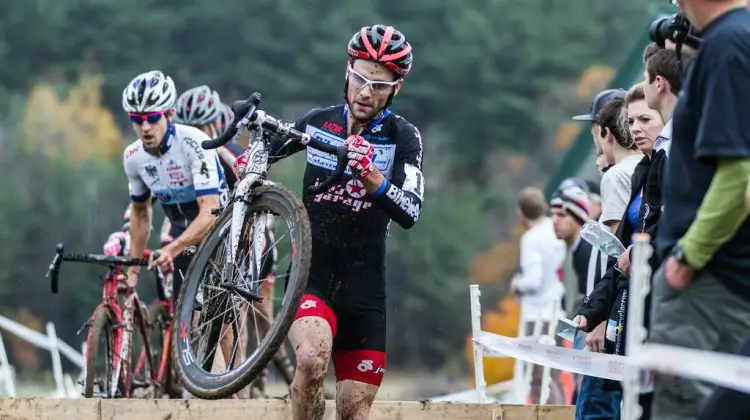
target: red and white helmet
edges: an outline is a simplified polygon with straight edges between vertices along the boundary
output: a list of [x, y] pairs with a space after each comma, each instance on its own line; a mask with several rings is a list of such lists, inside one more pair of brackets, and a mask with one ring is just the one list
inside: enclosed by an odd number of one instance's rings
[[200, 126], [213, 123], [219, 117], [221, 104], [219, 95], [216, 91], [212, 91], [208, 86], [204, 85], [186, 90], [177, 100], [175, 108], [175, 113], [174, 122], [194, 126]]
[[406, 40], [404, 35], [393, 27], [378, 24], [361, 28], [361, 30], [354, 34], [348, 45], [348, 52], [352, 61], [355, 59], [362, 59], [381, 63], [394, 72], [401, 78], [407, 75], [411, 68], [413, 59], [412, 52], [412, 46]]
[[221, 102], [220, 107], [219, 117], [215, 120], [215, 126], [218, 136], [222, 135], [227, 129], [234, 119], [234, 114], [230, 106]]

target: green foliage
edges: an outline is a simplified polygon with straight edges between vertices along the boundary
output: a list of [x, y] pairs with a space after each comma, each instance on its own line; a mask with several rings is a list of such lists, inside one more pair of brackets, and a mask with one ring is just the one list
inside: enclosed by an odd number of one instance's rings
[[[38, 76], [56, 77], [75, 74], [83, 67], [97, 67], [105, 76], [106, 104], [119, 111], [123, 85], [137, 73], [157, 67], [173, 75], [180, 91], [203, 82], [221, 91], [226, 103], [257, 90], [264, 94], [264, 105], [271, 111], [292, 103], [330, 104], [341, 101], [347, 41], [360, 26], [380, 22], [397, 25], [414, 45], [415, 66], [395, 104], [395, 109], [422, 127], [444, 122], [452, 138], [472, 139], [472, 149], [455, 142], [457, 176], [484, 182], [484, 154], [503, 147], [532, 151], [545, 140], [535, 110], [538, 102], [560, 79], [573, 78], [593, 62], [617, 62], [649, 7], [649, 0], [593, 2], [582, 0], [528, 0], [520, 3], [508, 0], [477, 0], [469, 4], [459, 0], [434, 0], [354, 2], [335, 0], [305, 2], [218, 0], [213, 3], [145, 0], [133, 4], [112, 0], [80, 0], [61, 2], [30, 0], [22, 2], [5, 2], [0, 7], [5, 22], [0, 28], [0, 58], [15, 65], [0, 69], [0, 86], [18, 90], [27, 90]], [[284, 117], [298, 117], [302, 109]]]
[[425, 367], [450, 355], [456, 355], [453, 350], [461, 347], [469, 324], [469, 300], [467, 282], [468, 267], [477, 250], [487, 245], [488, 238], [482, 219], [482, 208], [486, 199], [476, 188], [465, 188], [460, 190], [439, 192], [434, 189], [427, 192], [425, 204], [419, 223], [406, 232], [395, 224], [391, 224], [392, 236], [388, 245], [388, 336], [389, 359], [397, 364], [410, 363]]
[[[347, 40], [361, 26], [382, 22], [402, 29], [414, 47], [414, 66], [392, 108], [420, 127], [424, 138], [427, 187], [425, 210], [419, 223], [406, 233], [394, 224], [388, 246], [389, 364], [438, 366], [459, 351], [469, 327], [467, 285], [469, 263], [500, 225], [508, 224], [507, 201], [516, 195], [511, 187], [497, 192], [498, 183], [485, 185], [509, 172], [489, 158], [509, 151], [535, 155], [551, 140], [544, 135], [549, 122], [538, 111], [540, 104], [560, 83], [573, 82], [588, 65], [603, 63], [617, 66], [635, 31], [641, 31], [651, 1], [512, 0], [379, 0], [368, 2], [325, 0], [216, 0], [212, 2], [85, 0], [0, 1], [0, 61], [13, 64], [0, 67], [0, 145], [0, 161], [7, 179], [0, 187], [0, 304], [9, 307], [28, 305], [40, 318], [58, 321], [59, 334], [72, 344], [85, 338], [74, 335], [100, 297], [99, 269], [69, 264], [63, 268], [61, 294], [50, 297], [44, 274], [57, 241], [64, 241], [71, 252], [98, 252], [111, 231], [118, 229], [129, 195], [119, 159], [101, 159], [73, 165], [61, 156], [43, 157], [22, 152], [16, 127], [24, 112], [18, 100], [42, 82], [59, 87], [76, 80], [81, 73], [103, 74], [104, 104], [113, 112], [122, 132], [133, 136], [121, 108], [121, 89], [135, 74], [157, 68], [173, 76], [180, 91], [204, 82], [220, 92], [225, 103], [261, 91], [265, 110], [292, 121], [311, 108], [342, 102]], [[270, 176], [300, 194], [305, 152], [275, 165]], [[163, 212], [156, 210], [154, 226], [159, 227]], [[545, 174], [530, 174], [536, 183]]]

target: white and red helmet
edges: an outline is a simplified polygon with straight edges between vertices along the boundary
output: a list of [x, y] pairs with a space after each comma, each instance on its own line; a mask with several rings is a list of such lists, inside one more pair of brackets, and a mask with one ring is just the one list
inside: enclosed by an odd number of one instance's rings
[[218, 136], [222, 135], [227, 129], [234, 119], [234, 114], [230, 106], [221, 102], [220, 107], [220, 112], [218, 117], [215, 121], [215, 126]]
[[208, 86], [202, 85], [190, 89], [181, 94], [176, 103], [174, 121], [177, 123], [194, 126], [200, 126], [213, 123], [219, 117], [221, 104], [219, 95], [216, 91], [212, 91]]

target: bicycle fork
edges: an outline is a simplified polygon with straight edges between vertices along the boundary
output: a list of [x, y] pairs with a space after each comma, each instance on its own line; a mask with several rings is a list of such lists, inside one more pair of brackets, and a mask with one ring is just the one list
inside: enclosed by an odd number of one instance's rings
[[[226, 289], [239, 295], [249, 302], [255, 302], [263, 300], [258, 291], [258, 281], [252, 281], [247, 290], [235, 281], [235, 264], [238, 257], [239, 243], [241, 239], [247, 208], [249, 201], [245, 198], [250, 196], [251, 190], [260, 178], [260, 174], [263, 169], [264, 164], [251, 164], [247, 172], [247, 176], [237, 185], [233, 199], [234, 203], [232, 211], [230, 231], [230, 245], [227, 249], [227, 258], [222, 275], [221, 286]], [[265, 235], [265, 218], [254, 218], [253, 225], [253, 256], [252, 261], [240, 261], [240, 269], [243, 279], [246, 278], [244, 265], [250, 263], [251, 279], [258, 279], [261, 267], [261, 260]], [[251, 163], [256, 155], [266, 154], [263, 143], [259, 141], [252, 144]], [[262, 162], [266, 161], [265, 157]]]

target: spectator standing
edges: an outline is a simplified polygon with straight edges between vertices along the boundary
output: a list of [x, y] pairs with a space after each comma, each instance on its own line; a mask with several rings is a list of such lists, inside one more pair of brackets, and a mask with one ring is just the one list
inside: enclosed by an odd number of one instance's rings
[[[626, 202], [622, 203], [621, 195], [630, 193], [629, 176], [623, 176], [631, 165], [622, 161], [625, 153], [621, 153], [620, 149], [633, 149], [632, 145], [628, 144], [617, 124], [619, 114], [626, 91], [622, 89], [609, 89], [598, 93], [593, 99], [589, 114], [576, 116], [572, 119], [582, 121], [590, 121], [592, 125], [591, 133], [597, 155], [597, 165], [602, 176], [608, 176], [607, 186], [602, 179], [601, 204], [598, 220], [601, 223], [608, 219], [611, 225], [612, 213], [620, 212], [620, 217], [624, 213]], [[584, 376], [576, 400], [576, 420], [612, 419], [619, 418], [621, 394], [619, 390], [603, 390], [603, 379], [594, 377]], [[603, 351], [606, 322], [602, 320], [595, 328], [586, 330], [585, 344], [591, 351], [598, 352]], [[600, 272], [605, 271], [607, 262], [606, 256], [601, 254]], [[607, 175], [614, 167], [618, 167], [614, 175]], [[612, 182], [609, 178], [621, 180], [623, 182]], [[604, 211], [608, 211], [611, 216], [605, 216]], [[602, 121], [607, 126], [602, 128]], [[607, 202], [609, 209], [604, 209]], [[604, 108], [610, 108], [605, 113]], [[587, 295], [593, 291], [587, 290]], [[602, 279], [598, 278], [596, 284]], [[606, 154], [604, 147], [608, 149]]]
[[[744, 196], [750, 174], [750, 120], [744, 116], [750, 105], [750, 11], [733, 0], [681, 0], [678, 5], [703, 37], [702, 45], [690, 63], [673, 117], [673, 142], [664, 170], [664, 181], [662, 185], [663, 215], [657, 234], [657, 251], [667, 258], [654, 277], [650, 342], [724, 352], [737, 352], [750, 330], [750, 226], [744, 206]], [[686, 378], [655, 374], [653, 416], [658, 419], [696, 419], [700, 407], [712, 391], [713, 386]]]
[[[549, 320], [552, 310], [559, 310], [563, 291], [558, 272], [565, 256], [565, 243], [556, 237], [552, 221], [547, 215], [547, 203], [542, 191], [534, 187], [527, 187], [520, 191], [517, 204], [517, 210], [520, 220], [527, 229], [520, 241], [520, 273], [511, 281], [511, 292], [519, 296], [522, 317], [525, 321], [525, 336], [533, 335], [534, 322], [541, 322], [543, 335], [556, 326], [550, 325]], [[550, 369], [551, 378], [549, 404], [565, 404], [560, 370]], [[543, 368], [535, 364], [532, 368], [532, 382], [531, 387], [532, 403], [539, 403]]]

